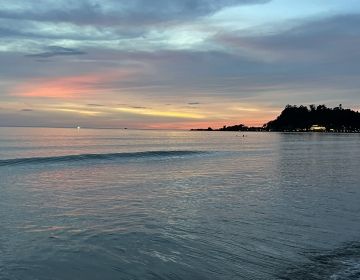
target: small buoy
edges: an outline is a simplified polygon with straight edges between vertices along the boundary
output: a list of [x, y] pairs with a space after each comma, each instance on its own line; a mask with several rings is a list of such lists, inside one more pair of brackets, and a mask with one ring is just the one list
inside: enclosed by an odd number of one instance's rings
[[79, 126], [77, 126], [77, 130], [80, 130], [82, 128]]

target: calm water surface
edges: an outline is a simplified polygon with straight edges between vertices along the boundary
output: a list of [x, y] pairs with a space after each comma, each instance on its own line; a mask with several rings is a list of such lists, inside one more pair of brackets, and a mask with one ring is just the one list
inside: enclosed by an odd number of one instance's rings
[[314, 134], [248, 133], [212, 132], [152, 131], [24, 128], [0, 128], [0, 280], [160, 279], [360, 279], [360, 134]]

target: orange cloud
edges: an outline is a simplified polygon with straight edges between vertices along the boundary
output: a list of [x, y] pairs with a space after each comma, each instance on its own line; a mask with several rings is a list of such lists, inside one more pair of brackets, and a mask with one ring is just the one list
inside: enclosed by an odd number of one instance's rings
[[131, 72], [123, 72], [117, 71], [115, 72], [98, 74], [98, 73], [74, 76], [69, 76], [46, 79], [33, 79], [17, 86], [14, 90], [14, 94], [19, 96], [28, 97], [62, 98], [78, 98], [96, 92], [103, 90], [103, 89], [97, 85], [121, 79], [130, 76]]

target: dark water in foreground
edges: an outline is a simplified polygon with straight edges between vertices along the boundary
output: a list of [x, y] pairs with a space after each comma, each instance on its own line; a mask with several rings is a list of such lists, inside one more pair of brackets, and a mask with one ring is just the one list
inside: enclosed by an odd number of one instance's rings
[[0, 280], [97, 279], [355, 279], [360, 279], [360, 134], [300, 134], [250, 133], [243, 137], [240, 133], [222, 132], [194, 132], [95, 130], [0, 128]]

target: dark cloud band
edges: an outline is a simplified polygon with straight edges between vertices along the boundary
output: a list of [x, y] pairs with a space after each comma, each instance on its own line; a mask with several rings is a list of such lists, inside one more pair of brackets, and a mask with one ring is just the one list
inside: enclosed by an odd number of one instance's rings
[[32, 57], [36, 57], [47, 58], [56, 56], [83, 55], [87, 53], [85, 52], [80, 50], [69, 48], [62, 47], [58, 46], [50, 46], [46, 48], [46, 51], [34, 54], [30, 54], [25, 56]]

